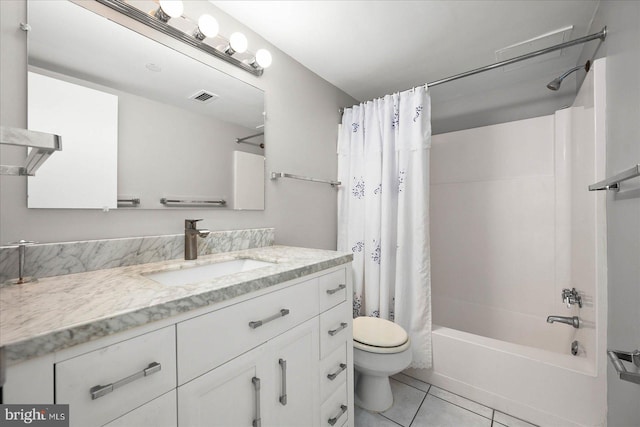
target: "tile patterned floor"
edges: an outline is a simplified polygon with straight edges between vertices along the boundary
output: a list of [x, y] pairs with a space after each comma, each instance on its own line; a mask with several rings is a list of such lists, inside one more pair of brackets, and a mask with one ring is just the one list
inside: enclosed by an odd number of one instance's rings
[[399, 373], [391, 378], [391, 384], [394, 397], [394, 406], [383, 413], [372, 413], [356, 407], [355, 416], [355, 427], [461, 427], [535, 427], [534, 425], [444, 390]]

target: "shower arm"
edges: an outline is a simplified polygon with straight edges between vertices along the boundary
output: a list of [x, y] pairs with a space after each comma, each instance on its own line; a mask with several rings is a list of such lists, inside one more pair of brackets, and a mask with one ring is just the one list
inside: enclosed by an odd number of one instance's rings
[[561, 81], [564, 80], [567, 76], [576, 71], [586, 67], [583, 65], [579, 65], [567, 71], [556, 79]]

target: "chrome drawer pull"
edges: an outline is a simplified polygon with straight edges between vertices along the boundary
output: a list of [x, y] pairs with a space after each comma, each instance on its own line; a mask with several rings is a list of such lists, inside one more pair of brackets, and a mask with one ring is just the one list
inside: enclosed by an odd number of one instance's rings
[[339, 327], [335, 329], [327, 331], [330, 336], [334, 336], [335, 335], [342, 330], [346, 328], [347, 328], [348, 324], [345, 322], [341, 322]]
[[326, 377], [332, 381], [335, 380], [335, 379], [340, 373], [346, 369], [347, 365], [343, 363], [340, 363], [339, 368], [336, 372], [326, 375], [328, 376]]
[[269, 322], [278, 318], [283, 317], [289, 314], [291, 310], [287, 309], [281, 309], [279, 312], [269, 317], [262, 320], [255, 321], [251, 321], [249, 322], [249, 326], [253, 329], [255, 329]]
[[340, 408], [340, 412], [337, 416], [328, 419], [328, 424], [332, 426], [336, 424], [338, 420], [347, 410], [347, 406], [345, 405], [341, 405]]
[[261, 382], [259, 378], [253, 376], [252, 381], [254, 386], [255, 394], [255, 412], [256, 418], [253, 420], [252, 425], [254, 427], [261, 427], [261, 421], [260, 398], [260, 394]]
[[113, 383], [106, 385], [99, 385], [95, 386], [90, 389], [90, 393], [93, 400], [97, 399], [103, 396], [112, 392], [116, 389], [141, 378], [151, 375], [161, 370], [161, 364], [157, 362], [152, 362], [145, 369], [127, 377]]
[[337, 288], [326, 290], [326, 292], [328, 295], [332, 295], [341, 290], [345, 289], [346, 287], [346, 285], [344, 284], [340, 284]]
[[279, 359], [279, 364], [281, 368], [281, 379], [282, 393], [280, 397], [279, 395], [279, 402], [284, 406], [286, 406], [287, 402], [286, 379], [287, 362], [283, 359]]

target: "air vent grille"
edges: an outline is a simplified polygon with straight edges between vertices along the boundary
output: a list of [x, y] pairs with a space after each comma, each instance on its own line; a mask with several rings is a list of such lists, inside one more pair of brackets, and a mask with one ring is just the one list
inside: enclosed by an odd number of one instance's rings
[[201, 103], [205, 104], [213, 101], [219, 98], [218, 95], [215, 94], [211, 92], [205, 90], [201, 90], [196, 93], [190, 97], [189, 98], [200, 103]]

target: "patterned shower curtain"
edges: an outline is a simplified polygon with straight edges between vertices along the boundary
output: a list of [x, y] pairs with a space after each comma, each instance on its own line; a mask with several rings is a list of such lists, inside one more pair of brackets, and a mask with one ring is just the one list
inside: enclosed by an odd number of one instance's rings
[[374, 316], [391, 320], [405, 328], [412, 342], [413, 358], [411, 368], [427, 368], [431, 366], [431, 312], [430, 289], [429, 202], [429, 151], [431, 143], [430, 98], [426, 87], [418, 87], [361, 104], [345, 110], [340, 128], [338, 144], [338, 179], [342, 182], [338, 194], [338, 250], [353, 252], [354, 316]]

